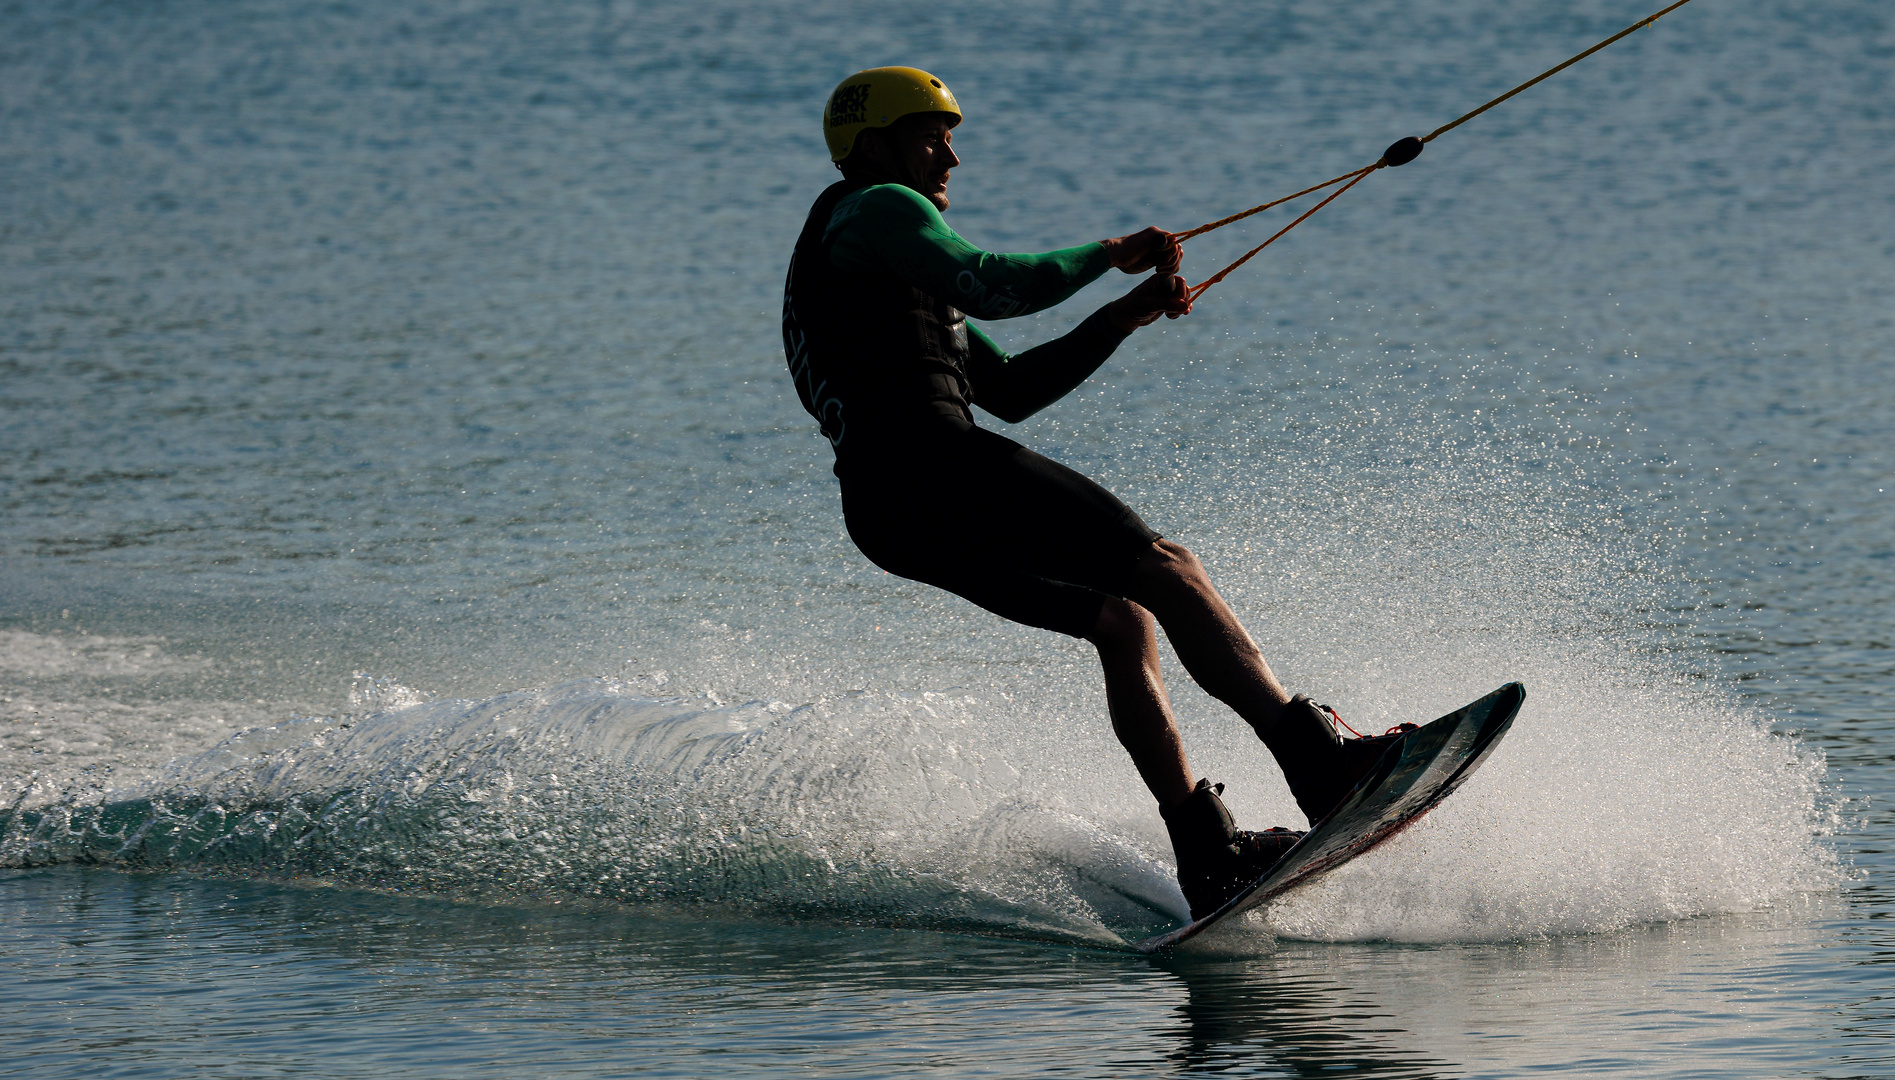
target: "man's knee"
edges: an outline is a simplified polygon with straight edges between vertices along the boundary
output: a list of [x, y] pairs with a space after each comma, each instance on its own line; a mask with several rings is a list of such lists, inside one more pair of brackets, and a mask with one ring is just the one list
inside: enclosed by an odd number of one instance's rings
[[1155, 641], [1156, 624], [1151, 614], [1139, 605], [1128, 600], [1112, 597], [1105, 601], [1088, 639], [1103, 651], [1141, 651], [1148, 641]]
[[1211, 588], [1207, 572], [1196, 556], [1184, 546], [1165, 539], [1155, 540], [1135, 569], [1135, 578], [1142, 587], [1156, 591], [1161, 595], [1182, 591], [1198, 592]]

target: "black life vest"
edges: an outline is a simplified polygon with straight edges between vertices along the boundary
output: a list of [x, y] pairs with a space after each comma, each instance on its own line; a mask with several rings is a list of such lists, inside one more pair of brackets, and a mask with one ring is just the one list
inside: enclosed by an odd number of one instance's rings
[[953, 306], [894, 277], [841, 271], [832, 265], [824, 235], [839, 200], [870, 184], [845, 180], [827, 188], [816, 201], [796, 244], [785, 286], [783, 329], [786, 358], [798, 396], [835, 448], [839, 468], [881, 448], [919, 438], [947, 423], [959, 429], [972, 420], [967, 369], [969, 350], [964, 314]]

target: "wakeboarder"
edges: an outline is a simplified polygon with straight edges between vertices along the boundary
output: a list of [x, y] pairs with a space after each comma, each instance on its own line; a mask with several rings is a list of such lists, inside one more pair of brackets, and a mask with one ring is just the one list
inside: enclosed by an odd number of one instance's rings
[[[1076, 389], [1139, 327], [1190, 313], [1178, 241], [1158, 228], [1041, 254], [993, 254], [972, 246], [944, 222], [959, 103], [940, 79], [915, 68], [885, 66], [850, 75], [831, 93], [822, 120], [828, 149], [843, 178], [820, 194], [796, 243], [785, 289], [783, 332], [789, 368], [800, 400], [833, 446], [846, 529], [862, 553], [891, 573], [950, 591], [1006, 619], [1084, 639], [1099, 651], [1113, 729], [1157, 802], [1176, 855], [1180, 884], [1195, 920], [1217, 909], [1263, 875], [1302, 833], [1239, 830], [1215, 787], [1191, 773], [1160, 672], [1156, 631], [1161, 626], [1192, 679], [1251, 726], [1280, 765], [1299, 807], [1313, 825], [1330, 814], [1394, 737], [1342, 739], [1326, 708], [1287, 692], [1191, 551], [1153, 531], [1130, 507], [1088, 478], [976, 423], [971, 406], [1016, 424]], [[1056, 305], [1112, 269], [1145, 278], [1060, 338], [1009, 356], [968, 320], [1018, 318]]]

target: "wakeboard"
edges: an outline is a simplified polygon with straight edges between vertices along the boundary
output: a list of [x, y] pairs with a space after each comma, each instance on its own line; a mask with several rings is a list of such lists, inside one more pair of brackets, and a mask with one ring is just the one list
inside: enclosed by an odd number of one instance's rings
[[1259, 905], [1356, 858], [1408, 826], [1452, 794], [1484, 761], [1513, 722], [1526, 695], [1522, 684], [1515, 682], [1428, 724], [1405, 733], [1388, 747], [1376, 764], [1335, 809], [1283, 855], [1266, 874], [1213, 913], [1177, 929], [1136, 943], [1137, 950], [1148, 954], [1173, 947], [1239, 913]]

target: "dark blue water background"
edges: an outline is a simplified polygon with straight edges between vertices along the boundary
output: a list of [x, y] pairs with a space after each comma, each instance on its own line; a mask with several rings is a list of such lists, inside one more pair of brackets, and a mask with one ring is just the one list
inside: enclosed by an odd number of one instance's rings
[[[1881, 5], [1697, 2], [1377, 174], [1208, 295], [1196, 315], [1140, 333], [1073, 397], [1009, 433], [1096, 476], [1201, 556], [1288, 681], [1372, 725], [1431, 717], [1514, 677], [1532, 692], [1515, 734], [1471, 786], [1401, 840], [1190, 954], [1152, 963], [1123, 947], [1182, 913], [1158, 819], [1111, 737], [1088, 650], [873, 570], [842, 533], [826, 451], [784, 380], [776, 319], [787, 247], [830, 171], [815, 124], [823, 95], [856, 67], [912, 62], [943, 75], [965, 107], [950, 222], [983, 247], [1035, 251], [1157, 224], [1179, 230], [1360, 165], [1644, 15], [1642, 8], [1427, 3], [1176, 5], [287, 4], [15, 4], [0, 8], [0, 804], [0, 947], [12, 1074], [33, 1076], [955, 1074], [1865, 1076], [1891, 1073], [1888, 957], [1895, 527], [1890, 487], [1895, 27]], [[1189, 751], [1249, 824], [1293, 823], [1288, 794], [1251, 735], [1170, 666]], [[1015, 347], [1054, 335], [1130, 283], [1116, 274], [1051, 313], [989, 329]], [[1198, 280], [1288, 219], [1280, 210], [1189, 244], [1186, 274]]]

